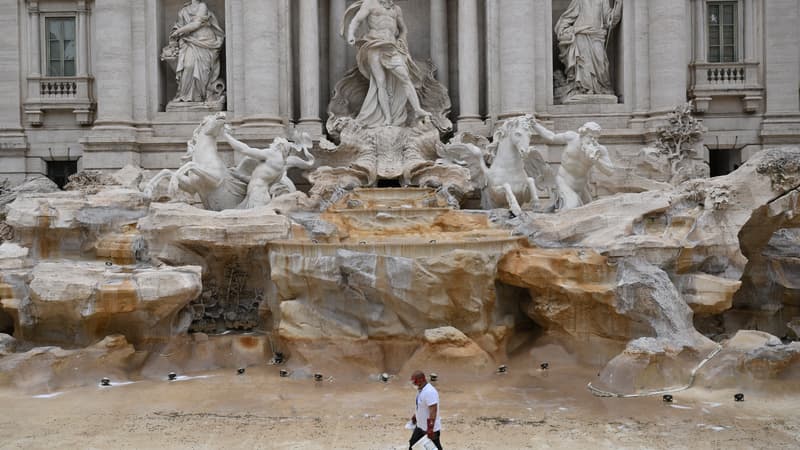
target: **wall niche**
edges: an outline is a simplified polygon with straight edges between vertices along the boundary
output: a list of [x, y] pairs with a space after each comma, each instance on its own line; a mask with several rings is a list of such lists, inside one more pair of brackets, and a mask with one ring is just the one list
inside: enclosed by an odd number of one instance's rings
[[[225, 0], [199, 0], [195, 3], [185, 0], [161, 0], [158, 12], [159, 97], [159, 111], [225, 111], [227, 91], [225, 40], [226, 33]], [[180, 19], [182, 11], [190, 17], [201, 8], [203, 3], [214, 18], [199, 29], [178, 39], [171, 39], [171, 35], [177, 24], [186, 22], [186, 18]], [[182, 74], [179, 78], [176, 72], [179, 66], [183, 46], [184, 57]]]
[[[622, 48], [623, 22], [621, 18], [619, 22], [607, 35], [604, 44], [605, 53], [607, 57], [610, 77], [610, 83], [613, 93], [605, 94], [607, 98], [602, 100], [598, 95], [593, 99], [584, 99], [576, 103], [623, 103], [622, 56]], [[555, 104], [570, 104], [571, 85], [567, 79], [566, 67], [561, 57], [561, 50], [559, 46], [559, 38], [556, 34], [556, 27], [560, 18], [567, 10], [573, 2], [573, 0], [552, 0], [552, 39], [553, 45], [552, 49], [553, 57], [553, 95]], [[623, 0], [574, 0], [577, 3], [591, 3], [595, 2], [599, 5], [606, 3], [612, 7], [617, 3], [622, 3]], [[624, 18], [625, 12], [623, 7], [621, 14]]]

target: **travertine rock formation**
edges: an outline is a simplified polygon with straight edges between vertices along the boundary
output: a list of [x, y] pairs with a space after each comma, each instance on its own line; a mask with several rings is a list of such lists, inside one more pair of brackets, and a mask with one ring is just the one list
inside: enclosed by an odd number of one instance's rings
[[434, 329], [425, 330], [422, 344], [409, 359], [400, 373], [404, 375], [409, 374], [422, 367], [431, 372], [451, 374], [476, 375], [485, 374], [492, 371], [494, 359], [475, 342], [454, 327], [447, 326]]
[[33, 342], [77, 346], [89, 345], [111, 334], [122, 334], [132, 343], [138, 346], [164, 342], [171, 336], [186, 331], [190, 321], [179, 314], [183, 307], [199, 295], [201, 287], [199, 267], [136, 269], [109, 267], [102, 263], [82, 262], [41, 262], [32, 269], [28, 286], [21, 286], [22, 292], [15, 292], [15, 297], [0, 300], [4, 310], [14, 318], [16, 334], [18, 338]]
[[697, 374], [697, 382], [699, 386], [713, 389], [726, 388], [739, 388], [752, 387], [781, 389], [800, 387], [800, 343], [783, 344], [777, 337], [764, 332], [752, 330], [740, 330], [730, 339], [723, 343], [724, 347], [722, 351], [705, 365]]
[[[692, 309], [699, 315], [713, 315], [740, 305], [763, 311], [782, 309], [781, 299], [766, 298], [757, 291], [778, 264], [767, 265], [762, 251], [778, 229], [797, 226], [797, 188], [800, 184], [800, 151], [794, 147], [761, 152], [729, 176], [685, 182], [674, 190], [628, 194], [602, 199], [577, 210], [554, 215], [536, 215], [519, 230], [527, 234], [532, 244], [543, 248], [520, 250], [506, 256], [499, 266], [499, 278], [508, 284], [528, 288], [532, 297], [529, 315], [547, 328], [564, 331], [576, 338], [611, 340], [627, 344], [625, 351], [607, 365], [595, 387], [619, 393], [631, 393], [687, 384], [692, 370], [715, 350], [717, 346], [694, 330]], [[791, 284], [784, 276], [771, 278]]]
[[147, 242], [153, 256], [157, 256], [161, 248], [168, 246], [200, 247], [241, 251], [250, 248], [262, 247], [272, 240], [287, 238], [290, 228], [289, 218], [277, 214], [270, 208], [258, 208], [246, 210], [228, 210], [219, 212], [204, 210], [182, 203], [155, 203], [150, 206], [149, 213], [138, 222], [138, 229]]
[[10, 187], [6, 184], [0, 188], [0, 219], [4, 216], [6, 206], [14, 201], [20, 194], [41, 193], [50, 193], [59, 191], [58, 186], [48, 178], [44, 177], [37, 177], [15, 187]]
[[128, 380], [130, 372], [141, 364], [140, 355], [136, 353], [134, 347], [119, 334], [107, 337], [93, 345], [82, 349], [69, 350], [58, 347], [38, 347], [23, 353], [16, 353], [0, 358], [0, 386], [13, 386], [34, 391], [45, 389], [49, 391], [61, 389], [67, 387], [99, 383], [102, 377], [108, 377], [115, 382]]
[[494, 353], [505, 353], [499, 346], [506, 334], [496, 333], [499, 311], [494, 283], [498, 259], [505, 253], [520, 246], [522, 239], [490, 224], [487, 214], [476, 214], [437, 208], [405, 208], [393, 205], [391, 198], [409, 194], [419, 195], [418, 190], [395, 192], [387, 189], [384, 199], [370, 198], [372, 190], [357, 191], [354, 196], [364, 201], [350, 203], [353, 209], [333, 209], [316, 219], [302, 217], [306, 233], [295, 233], [295, 239], [271, 242], [269, 257], [275, 296], [268, 299], [278, 334], [295, 356], [310, 363], [348, 365], [371, 373], [400, 369], [417, 347], [426, 330], [448, 326], [475, 339], [486, 349]]
[[11, 336], [6, 334], [0, 333], [0, 357], [6, 356], [15, 352], [17, 347], [17, 343], [16, 339]]
[[111, 240], [113, 246], [127, 245], [127, 255], [121, 258], [127, 262], [133, 262], [141, 243], [133, 228], [137, 220], [147, 213], [147, 205], [140, 191], [134, 190], [113, 188], [93, 194], [87, 194], [81, 191], [60, 192], [45, 194], [30, 194], [18, 197], [15, 201], [7, 206], [7, 223], [14, 228], [17, 241], [31, 249], [31, 256], [35, 258], [46, 258], [69, 257], [75, 258], [98, 257], [103, 246], [97, 247], [101, 240], [107, 233], [120, 233], [129, 235], [122, 242]]

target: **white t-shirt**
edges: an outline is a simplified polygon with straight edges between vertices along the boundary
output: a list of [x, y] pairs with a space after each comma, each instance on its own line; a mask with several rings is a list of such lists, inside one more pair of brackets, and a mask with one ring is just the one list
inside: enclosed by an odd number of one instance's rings
[[439, 405], [439, 396], [437, 391], [429, 382], [418, 392], [416, 400], [416, 411], [417, 427], [423, 430], [427, 430], [427, 420], [429, 417], [429, 407], [432, 405], [438, 405], [437, 413], [434, 425], [434, 432], [441, 430], [441, 405]]

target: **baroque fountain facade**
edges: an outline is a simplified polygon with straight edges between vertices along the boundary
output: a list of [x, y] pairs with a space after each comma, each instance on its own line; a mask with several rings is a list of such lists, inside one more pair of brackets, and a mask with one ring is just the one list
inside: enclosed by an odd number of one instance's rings
[[[96, 124], [83, 140], [84, 169], [61, 193], [41, 179], [2, 191], [3, 223], [0, 256], [0, 326], [0, 383], [35, 388], [80, 384], [110, 374], [120, 378], [159, 376], [166, 372], [265, 364], [280, 354], [298, 377], [317, 371], [360, 374], [407, 373], [421, 366], [441, 373], [483, 376], [538, 339], [562, 346], [586, 363], [604, 367], [589, 387], [598, 395], [641, 395], [682, 389], [699, 380], [706, 386], [798, 387], [797, 219], [800, 154], [796, 147], [747, 144], [753, 154], [732, 173], [710, 179], [701, 144], [708, 129], [697, 118], [706, 96], [684, 105], [685, 87], [671, 79], [652, 92], [624, 77], [618, 58], [642, 43], [627, 30], [613, 37], [620, 24], [642, 14], [641, 3], [576, 1], [562, 4], [550, 38], [561, 66], [544, 101], [526, 81], [542, 76], [525, 48], [527, 35], [512, 43], [492, 21], [512, 24], [538, 3], [504, 0], [483, 23], [477, 20], [477, 1], [458, 1], [458, 86], [448, 90], [447, 56], [433, 27], [450, 2], [431, 1], [430, 63], [416, 57], [418, 35], [403, 8], [419, 13], [419, 5], [388, 1], [329, 2], [338, 42], [330, 47], [352, 67], [337, 70], [323, 131], [317, 39], [318, 1], [257, 2], [278, 30], [293, 19], [299, 22], [299, 117], [294, 127], [284, 128], [281, 109], [295, 106], [282, 96], [286, 78], [282, 40], [252, 37], [254, 10], [240, 16], [242, 2], [194, 1], [180, 7], [159, 58], [176, 82], [162, 113], [178, 121], [139, 130], [125, 104], [98, 104]], [[266, 73], [246, 94], [221, 76], [223, 53], [240, 71], [227, 74], [230, 81]], [[502, 82], [479, 74], [480, 57], [492, 58], [503, 67]], [[148, 145], [180, 158], [173, 171], [156, 164]], [[678, 20], [680, 8], [644, 1], [652, 13]], [[479, 30], [501, 41], [482, 54], [478, 42]], [[672, 66], [651, 71], [651, 84], [670, 74]], [[96, 14], [113, 22], [115, 13], [98, 4]], [[483, 83], [491, 88], [485, 106], [477, 94]], [[246, 22], [229, 34], [221, 24]], [[118, 61], [106, 61], [102, 68], [114, 73]], [[270, 49], [275, 59], [254, 58]], [[538, 115], [542, 101], [554, 107]]]

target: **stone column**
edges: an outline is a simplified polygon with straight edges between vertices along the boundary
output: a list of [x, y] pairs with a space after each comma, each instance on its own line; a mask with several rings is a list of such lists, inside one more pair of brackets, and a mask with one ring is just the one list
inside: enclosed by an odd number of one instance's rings
[[635, 102], [632, 123], [636, 123], [635, 128], [642, 128], [650, 109], [650, 72], [643, 69], [649, 67], [650, 38], [648, 2], [639, 2], [625, 3], [623, 14], [633, 14], [634, 38], [634, 48], [633, 52], [635, 60], [631, 63], [637, 67], [634, 71], [634, 98]]
[[439, 82], [446, 87], [449, 87], [448, 40], [447, 0], [430, 0], [430, 47], [431, 58], [437, 69], [437, 78]]
[[[0, 6], [0, 57], [0, 179], [8, 178], [11, 183], [15, 184], [23, 182], [26, 173], [25, 156], [27, 144], [22, 125], [20, 94], [20, 77], [25, 76], [21, 72], [22, 63], [21, 58], [20, 46], [19, 1], [1, 1]], [[39, 51], [31, 52], [38, 55]]]
[[460, 112], [458, 120], [458, 130], [476, 132], [482, 125], [479, 108], [479, 95], [480, 91], [478, 17], [477, 0], [459, 0], [458, 7], [458, 58], [459, 102]]
[[39, 78], [43, 76], [42, 63], [46, 49], [42, 46], [41, 37], [41, 18], [38, 1], [29, 1], [27, 6], [28, 14], [28, 54], [27, 89], [25, 93], [26, 98], [25, 113], [27, 121], [30, 125], [38, 126], [42, 124], [44, 112], [39, 105], [35, 105], [30, 103], [40, 97], [40, 82]]
[[283, 126], [280, 113], [281, 91], [281, 50], [279, 0], [259, 0], [243, 2], [243, 9], [244, 82], [245, 111], [242, 135], [246, 135], [270, 138], [281, 134]]
[[669, 2], [661, 0], [648, 0], [649, 4], [650, 41], [649, 48], [650, 72], [650, 87], [651, 113], [659, 114], [669, 112], [676, 106], [686, 101], [688, 81], [689, 43], [685, 37], [690, 34], [690, 15], [685, 1]]
[[534, 49], [535, 45], [533, 28], [536, 21], [535, 15], [543, 12], [535, 11], [532, 0], [502, 0], [495, 3], [499, 9], [499, 40], [498, 44], [499, 60], [500, 112], [497, 118], [501, 119], [534, 112], [535, 98], [535, 72]]
[[500, 80], [499, 48], [499, 14], [496, 0], [486, 0], [485, 5], [486, 39], [486, 78], [487, 124], [491, 130], [497, 121], [500, 110], [500, 88], [499, 84]]
[[694, 1], [694, 12], [695, 26], [693, 37], [694, 35], [694, 62], [707, 62], [707, 50], [706, 43], [707, 35], [706, 1]]
[[133, 100], [134, 93], [132, 89], [132, 59], [133, 53], [132, 30], [132, 9], [130, 0], [100, 0], [95, 3], [94, 12], [95, 31], [94, 40], [94, 71], [98, 113], [97, 111], [96, 129], [107, 126], [130, 126], [132, 122]]
[[300, 78], [299, 82], [300, 92], [300, 115], [298, 127], [301, 131], [309, 132], [312, 137], [319, 137], [322, 133], [322, 129], [320, 117], [320, 82], [319, 49], [319, 36], [318, 13], [319, 9], [318, 0], [299, 0], [299, 60]]
[[40, 16], [38, 2], [30, 2], [28, 7], [29, 9], [29, 23], [30, 27], [29, 40], [29, 73], [31, 77], [38, 77], [42, 75], [41, 66], [42, 57], [41, 53], [43, 50], [41, 43]]
[[341, 25], [346, 8], [346, 0], [330, 0], [328, 46], [329, 55], [329, 83], [332, 92], [338, 82], [343, 78], [348, 66], [347, 53], [347, 44], [344, 38], [340, 34]]
[[757, 55], [755, 46], [756, 38], [756, 22], [757, 12], [755, 9], [753, 0], [745, 0], [744, 7], [744, 35], [745, 39], [744, 46], [744, 56], [745, 61], [753, 61]]
[[77, 70], [77, 76], [82, 77], [88, 76], [88, 63], [89, 59], [88, 40], [88, 22], [87, 17], [88, 9], [85, 2], [80, 2], [77, 11], [76, 37], [77, 41], [77, 61], [78, 65]]

